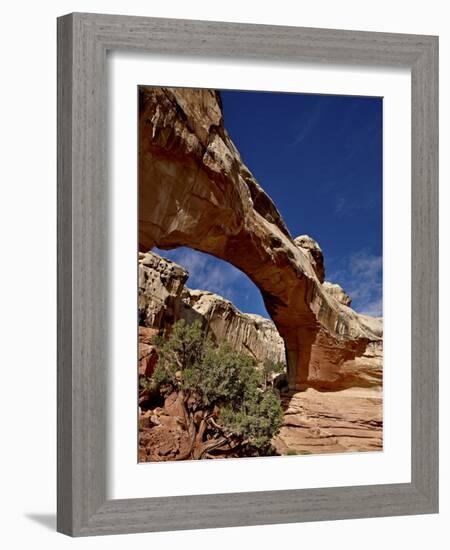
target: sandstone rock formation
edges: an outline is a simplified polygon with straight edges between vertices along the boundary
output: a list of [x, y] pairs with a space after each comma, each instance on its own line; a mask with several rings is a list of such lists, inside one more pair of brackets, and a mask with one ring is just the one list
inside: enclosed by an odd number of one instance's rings
[[[148, 346], [152, 342], [141, 342], [141, 333], [151, 330], [155, 332], [168, 330], [176, 320], [183, 319], [190, 323], [196, 320], [200, 321], [205, 332], [211, 334], [215, 341], [227, 341], [234, 350], [250, 355], [259, 363], [263, 363], [265, 359], [285, 363], [284, 343], [273, 322], [258, 315], [242, 313], [231, 302], [216, 294], [201, 290], [192, 290], [184, 286], [189, 273], [178, 265], [150, 251], [146, 254], [140, 254], [139, 265], [139, 279], [140, 283], [139, 300], [142, 313], [141, 321], [149, 328], [140, 327], [140, 354], [148, 351]], [[143, 368], [142, 358], [140, 370]]]
[[377, 451], [383, 449], [383, 436], [382, 395], [380, 389], [353, 388], [332, 392], [324, 393], [309, 387], [306, 391], [282, 398], [286, 408], [283, 426], [279, 434], [274, 440], [274, 444], [279, 454], [312, 454], [354, 451]]
[[351, 304], [351, 298], [344, 290], [340, 285], [326, 281], [322, 284], [322, 287], [325, 291], [332, 296], [339, 302], [344, 305], [349, 307]]
[[139, 376], [151, 377], [157, 362], [158, 356], [156, 349], [152, 342], [158, 331], [156, 329], [139, 326]]
[[[322, 386], [320, 390], [310, 387], [302, 392], [282, 397], [285, 411], [284, 424], [274, 441], [274, 445], [280, 454], [310, 454], [355, 451], [376, 451], [383, 449], [383, 401], [382, 391], [383, 369], [383, 348], [381, 340], [369, 343], [363, 355], [343, 363], [340, 370], [340, 376], [331, 383], [326, 392]], [[361, 315], [361, 320], [371, 327], [372, 331], [381, 337], [383, 329], [382, 320]]]
[[[303, 238], [297, 243], [293, 240], [276, 207], [243, 163], [224, 126], [220, 95], [210, 90], [140, 87], [139, 166], [139, 237], [141, 250], [147, 251], [155, 246], [164, 249], [187, 246], [226, 260], [247, 274], [260, 289], [267, 309], [285, 343], [290, 387], [294, 389], [310, 385], [332, 384], [340, 379], [340, 372], [344, 363], [363, 354], [369, 342], [380, 340], [367, 324], [362, 323], [356, 313], [342, 304], [322, 287], [323, 278], [319, 251]], [[146, 314], [158, 316], [158, 311]]]
[[139, 461], [144, 462], [148, 461], [155, 462], [171, 460], [176, 460], [179, 456], [184, 454], [191, 444], [188, 433], [183, 426], [184, 416], [178, 402], [180, 394], [175, 393], [166, 397], [163, 407], [157, 407], [152, 410], [148, 410], [139, 416]]
[[302, 250], [309, 260], [313, 268], [320, 283], [324, 283], [325, 274], [325, 270], [323, 253], [320, 247], [316, 241], [307, 235], [301, 235], [294, 239], [295, 244]]
[[[320, 383], [320, 391], [314, 388], [314, 382], [302, 392], [282, 396], [285, 412], [284, 425], [272, 443], [279, 454], [299, 454], [382, 450], [382, 386], [383, 360], [382, 339], [383, 327], [381, 319], [360, 315], [358, 321], [379, 339], [368, 342], [364, 354], [344, 362], [334, 376]], [[151, 252], [139, 256], [140, 303], [143, 313], [142, 322], [150, 326], [139, 326], [139, 376], [151, 377], [158, 357], [154, 343], [156, 334], [170, 330], [172, 323], [181, 318], [189, 322], [200, 320], [205, 331], [219, 341], [227, 340], [234, 349], [250, 354], [261, 364], [267, 358], [277, 361], [284, 361], [284, 343], [272, 322], [257, 315], [243, 314], [229, 301], [208, 291], [190, 289], [184, 286], [189, 273], [180, 266]], [[168, 396], [160, 406], [152, 405], [152, 393], [142, 388], [138, 397], [141, 408], [139, 419], [139, 461], [177, 460], [185, 454], [190, 445], [176, 392]], [[338, 285], [325, 285], [330, 287], [341, 289]]]
[[188, 276], [188, 272], [184, 268], [169, 260], [152, 253], [144, 254], [140, 253], [138, 274], [139, 296], [138, 302], [140, 322], [148, 327], [164, 330], [171, 327], [174, 322], [178, 319], [181, 300], [181, 294]]
[[250, 355], [259, 363], [263, 363], [265, 359], [285, 363], [285, 356], [284, 343], [272, 321], [255, 314], [247, 314], [240, 311], [229, 301], [218, 295], [207, 291], [186, 289], [182, 296], [182, 304], [180, 314], [188, 323], [196, 319], [200, 320], [206, 332], [210, 332], [216, 341], [227, 341], [233, 349]]

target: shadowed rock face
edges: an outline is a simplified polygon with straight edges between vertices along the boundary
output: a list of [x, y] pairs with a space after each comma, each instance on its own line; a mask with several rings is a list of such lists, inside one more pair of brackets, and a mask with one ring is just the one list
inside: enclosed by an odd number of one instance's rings
[[266, 307], [285, 343], [290, 387], [294, 389], [309, 384], [332, 384], [339, 376], [343, 363], [363, 354], [369, 342], [380, 340], [368, 324], [362, 323], [355, 312], [338, 301], [322, 287], [324, 272], [317, 250], [307, 240], [294, 241], [274, 204], [243, 163], [237, 150], [224, 128], [220, 96], [215, 91], [140, 87], [139, 214], [139, 238], [141, 250], [147, 251], [155, 246], [165, 249], [187, 246], [213, 255], [229, 262], [246, 273], [261, 291]]

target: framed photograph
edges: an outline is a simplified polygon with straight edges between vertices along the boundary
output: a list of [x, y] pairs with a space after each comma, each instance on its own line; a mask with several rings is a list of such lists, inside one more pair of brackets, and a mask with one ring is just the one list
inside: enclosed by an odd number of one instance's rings
[[58, 19], [58, 531], [77, 536], [433, 513], [438, 509], [438, 38], [427, 36], [72, 13]]

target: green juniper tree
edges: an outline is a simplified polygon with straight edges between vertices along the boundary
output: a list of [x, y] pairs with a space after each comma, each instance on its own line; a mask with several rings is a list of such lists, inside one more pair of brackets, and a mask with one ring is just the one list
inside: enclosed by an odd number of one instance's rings
[[263, 364], [264, 383], [265, 389], [269, 386], [273, 386], [274, 378], [285, 371], [285, 365], [281, 362], [277, 362], [271, 359], [266, 359]]
[[250, 357], [234, 351], [226, 344], [214, 345], [210, 337], [204, 335], [198, 322], [188, 325], [183, 320], [175, 323], [169, 338], [161, 338], [156, 342], [159, 358], [152, 378], [147, 381], [148, 387], [164, 396], [176, 391], [181, 399], [184, 416], [183, 423], [189, 435], [190, 445], [188, 451], [177, 457], [179, 460], [190, 458], [197, 459], [218, 456], [248, 456], [273, 454], [271, 440], [278, 432], [283, 422], [283, 413], [279, 399], [271, 388], [267, 387], [267, 373], [263, 370], [258, 370]]

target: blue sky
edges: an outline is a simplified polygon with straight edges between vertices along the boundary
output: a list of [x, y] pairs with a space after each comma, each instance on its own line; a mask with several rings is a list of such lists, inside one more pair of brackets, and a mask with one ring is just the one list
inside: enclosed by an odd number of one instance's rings
[[[225, 126], [238, 149], [244, 162], [277, 206], [293, 237], [306, 233], [317, 240], [325, 255], [326, 279], [341, 284], [353, 299], [352, 307], [360, 312], [378, 316], [382, 314], [382, 98], [256, 92], [222, 91]], [[160, 252], [190, 270], [189, 286], [213, 291], [231, 300], [240, 310], [268, 316], [258, 290], [248, 278], [233, 266], [204, 254], [187, 249]]]

